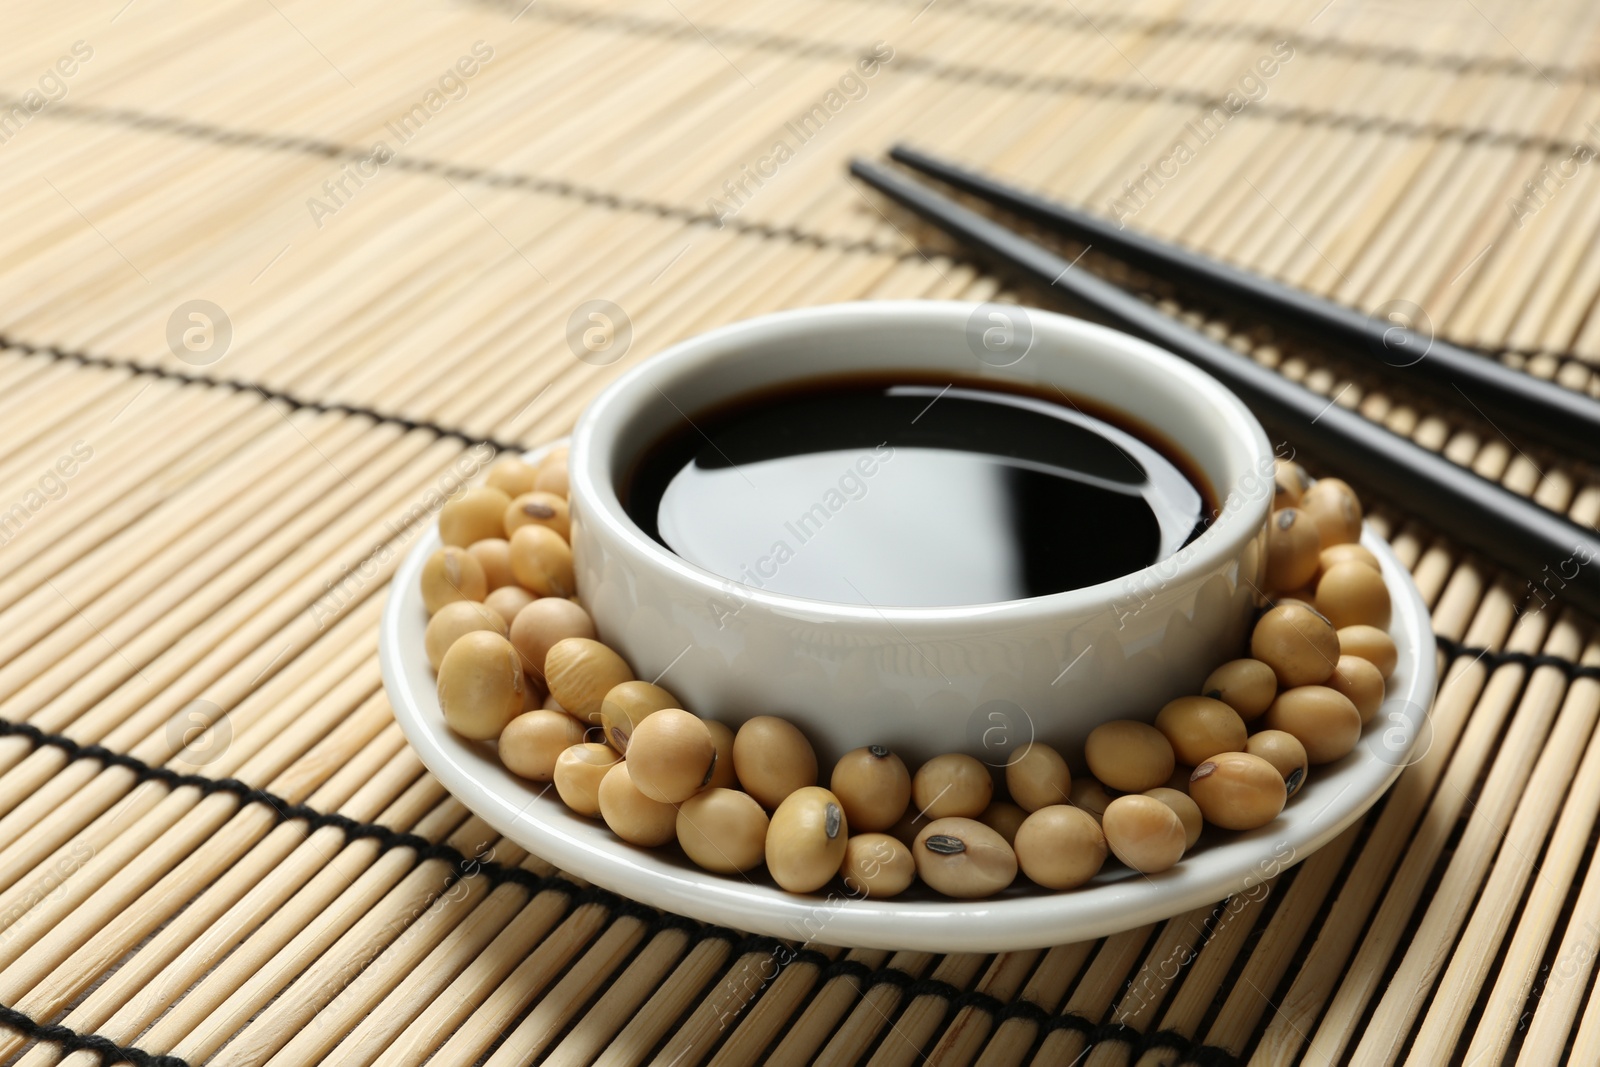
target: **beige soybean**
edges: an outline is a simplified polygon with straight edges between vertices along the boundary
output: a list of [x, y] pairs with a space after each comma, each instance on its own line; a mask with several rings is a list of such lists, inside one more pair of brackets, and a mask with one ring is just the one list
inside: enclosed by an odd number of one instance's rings
[[1385, 679], [1376, 666], [1369, 661], [1353, 655], [1341, 655], [1334, 673], [1324, 684], [1346, 696], [1355, 705], [1364, 726], [1372, 720], [1382, 703], [1385, 695]]
[[1099, 821], [1114, 796], [1102, 783], [1091, 777], [1081, 776], [1075, 778], [1072, 784], [1070, 798], [1073, 805], [1087, 812]]
[[731, 728], [720, 722], [709, 720], [704, 720], [705, 725], [710, 733], [716, 750], [711, 779], [707, 786], [708, 789], [719, 788], [736, 789], [738, 785], [732, 750], [735, 736]]
[[533, 489], [537, 468], [517, 456], [503, 456], [492, 465], [486, 477], [486, 484], [503, 492], [512, 499]]
[[1227, 703], [1205, 696], [1181, 696], [1169, 702], [1158, 712], [1154, 725], [1168, 740], [1178, 762], [1194, 766], [1220, 751], [1243, 751], [1248, 734], [1244, 721]]
[[794, 790], [784, 798], [772, 815], [765, 845], [765, 857], [768, 870], [779, 885], [790, 892], [812, 892], [827, 884], [840, 870], [846, 849], [849, 827], [841, 805], [830, 791], [814, 785]]
[[1321, 569], [1325, 571], [1337, 563], [1346, 562], [1357, 562], [1368, 566], [1375, 571], [1381, 571], [1381, 566], [1376, 556], [1368, 549], [1357, 543], [1346, 543], [1326, 547], [1320, 554]]
[[653, 713], [639, 721], [628, 741], [628, 761], [634, 783], [646, 797], [668, 804], [675, 804], [687, 799], [709, 783], [716, 752], [710, 733], [701, 719], [682, 709], [668, 708]]
[[534, 601], [534, 597], [529, 592], [517, 585], [511, 584], [489, 591], [483, 602], [485, 606], [496, 612], [509, 627], [521, 610]]
[[450, 646], [459, 638], [469, 632], [490, 631], [505, 637], [508, 629], [502, 617], [485, 605], [474, 601], [457, 601], [445, 605], [429, 619], [424, 636], [424, 651], [428, 662], [436, 671]]
[[1185, 790], [1165, 786], [1147, 791], [1143, 795], [1158, 800], [1173, 810], [1185, 827], [1185, 852], [1193, 847], [1203, 830], [1204, 824], [1203, 816], [1198, 806]]
[[549, 492], [564, 498], [569, 497], [568, 452], [566, 445], [553, 450], [538, 464], [533, 485], [534, 490]]
[[1186, 847], [1187, 833], [1179, 816], [1161, 800], [1141, 794], [1132, 794], [1116, 798], [1105, 810], [1101, 824], [1109, 849], [1123, 864], [1140, 873], [1152, 874], [1169, 869], [1180, 860]]
[[1398, 655], [1395, 643], [1385, 631], [1374, 626], [1362, 624], [1345, 627], [1337, 631], [1338, 644], [1341, 655], [1353, 655], [1366, 660], [1374, 665], [1385, 680], [1392, 674], [1398, 663]]
[[1352, 625], [1370, 625], [1381, 628], [1388, 627], [1391, 613], [1391, 599], [1386, 585], [1380, 573], [1360, 562], [1346, 561], [1335, 564], [1323, 573], [1317, 584], [1315, 602], [1318, 611], [1325, 616], [1336, 629]]
[[479, 563], [485, 574], [487, 588], [491, 593], [503, 587], [513, 587], [516, 581], [510, 565], [509, 543], [502, 538], [496, 537], [477, 541], [468, 546], [467, 550]]
[[518, 583], [540, 597], [570, 597], [576, 592], [573, 555], [569, 544], [556, 532], [545, 526], [529, 525], [520, 527], [510, 534], [509, 546], [511, 567]]
[[1262, 616], [1254, 628], [1251, 640], [1251, 656], [1271, 666], [1281, 686], [1289, 687], [1323, 682], [1332, 672], [1339, 656], [1339, 640], [1334, 627], [1316, 611], [1301, 604], [1281, 602]]
[[678, 842], [692, 862], [709, 871], [731, 874], [751, 870], [763, 864], [770, 819], [760, 804], [747, 794], [733, 789], [707, 788], [679, 804], [675, 827]]
[[465, 547], [482, 540], [505, 537], [503, 518], [511, 499], [502, 490], [488, 486], [470, 487], [445, 502], [439, 511], [438, 526], [441, 541], [446, 545]]
[[586, 742], [569, 747], [558, 756], [552, 774], [552, 780], [560, 797], [567, 807], [578, 814], [591, 817], [600, 815], [599, 790], [605, 775], [622, 760], [608, 745]]
[[1033, 741], [1021, 753], [1015, 753], [1005, 769], [1006, 788], [1013, 801], [1023, 809], [1030, 812], [1046, 807], [1069, 803], [1072, 780], [1069, 767], [1058, 751], [1040, 742]]
[[1309, 685], [1286, 690], [1276, 699], [1264, 718], [1266, 728], [1290, 733], [1301, 742], [1312, 765], [1325, 764], [1341, 758], [1353, 750], [1360, 739], [1362, 724], [1359, 713], [1347, 696], [1327, 686]]
[[894, 837], [884, 833], [854, 834], [848, 839], [840, 872], [847, 890], [852, 894], [869, 898], [885, 898], [897, 896], [908, 888], [915, 878], [916, 868], [910, 848]]
[[425, 562], [420, 575], [420, 588], [425, 608], [431, 616], [446, 604], [463, 600], [482, 602], [488, 593], [487, 580], [481, 565], [464, 547], [446, 546], [431, 554]]
[[1176, 762], [1172, 746], [1161, 732], [1150, 724], [1133, 720], [1115, 720], [1096, 727], [1085, 741], [1085, 759], [1093, 776], [1111, 790], [1129, 793], [1139, 793], [1163, 784], [1172, 773]]
[[522, 671], [517, 655], [507, 639], [489, 629], [465, 633], [453, 643], [442, 659], [437, 676], [437, 691], [445, 723], [455, 732], [465, 737], [479, 740], [496, 738], [507, 724], [524, 711], [530, 695], [529, 684]]
[[1300, 502], [1306, 489], [1312, 484], [1310, 477], [1300, 465], [1290, 460], [1280, 458], [1275, 460], [1274, 497], [1272, 508], [1276, 511], [1288, 507], [1296, 507]]
[[1262, 730], [1251, 736], [1246, 747], [1246, 752], [1265, 760], [1273, 766], [1284, 780], [1287, 797], [1293, 797], [1304, 784], [1309, 770], [1309, 761], [1304, 745], [1293, 735], [1281, 730]]
[[1212, 671], [1201, 687], [1202, 694], [1227, 704], [1247, 723], [1252, 722], [1265, 712], [1278, 691], [1277, 677], [1272, 668], [1260, 660], [1249, 658], [1242, 658], [1226, 662]]
[[569, 505], [563, 497], [548, 492], [532, 491], [518, 496], [509, 503], [503, 515], [503, 522], [507, 537], [523, 526], [538, 525], [547, 527], [560, 536], [563, 540], [570, 541], [570, 518]]
[[1273, 512], [1267, 524], [1266, 578], [1269, 589], [1282, 591], [1299, 590], [1314, 578], [1320, 565], [1319, 556], [1322, 547], [1316, 525], [1297, 509], [1290, 507]]
[[1017, 830], [1030, 814], [1017, 804], [1002, 800], [994, 800], [977, 819], [997, 832], [1010, 844], [1013, 844]]
[[[617, 653], [599, 641], [580, 637], [567, 637], [552, 645], [545, 657], [543, 675], [551, 693], [569, 713], [594, 725], [601, 725], [600, 715], [605, 695], [622, 682], [632, 680], [631, 670]], [[532, 610], [539, 602], [525, 610]]]
[[912, 778], [912, 799], [916, 808], [925, 818], [935, 820], [950, 817], [977, 818], [993, 799], [994, 785], [989, 768], [974, 757], [958, 753], [936, 756], [923, 764]]
[[999, 893], [1014, 881], [1018, 867], [1016, 854], [999, 833], [973, 818], [947, 817], [933, 820], [917, 834], [912, 849], [918, 877], [932, 889], [947, 896], [960, 899], [978, 899]]
[[1016, 832], [1014, 846], [1017, 863], [1028, 878], [1045, 888], [1059, 890], [1074, 888], [1087, 882], [1099, 872], [1107, 856], [1108, 847], [1104, 833], [1095, 818], [1080, 808], [1059, 804], [1040, 808], [1029, 815]]
[[659, 686], [640, 680], [630, 680], [618, 684], [608, 691], [602, 701], [600, 716], [605, 741], [623, 755], [627, 755], [629, 740], [635, 728], [646, 716], [663, 709], [681, 707], [681, 702], [672, 694]]
[[1358, 542], [1361, 534], [1362, 510], [1358, 497], [1348, 484], [1337, 478], [1321, 478], [1312, 484], [1301, 497], [1300, 509], [1315, 523], [1323, 547]]
[[592, 619], [581, 606], [565, 598], [553, 597], [533, 600], [517, 613], [511, 624], [509, 638], [522, 657], [525, 671], [532, 677], [543, 679], [549, 650], [560, 641], [570, 638], [595, 639], [596, 632]]
[[560, 710], [536, 709], [519, 715], [508, 723], [499, 736], [497, 747], [500, 760], [506, 768], [521, 777], [536, 781], [550, 781], [558, 758], [563, 751], [584, 741], [585, 726]]
[[818, 769], [815, 751], [802, 732], [789, 721], [773, 716], [756, 716], [743, 723], [736, 733], [732, 749], [734, 768], [739, 784], [766, 808], [775, 809], [791, 794], [800, 789], [816, 786]]
[[836, 762], [828, 785], [843, 807], [852, 830], [857, 833], [887, 831], [906, 813], [911, 796], [911, 778], [907, 768], [899, 756], [884, 746], [873, 745], [849, 751]]
[[1192, 775], [1189, 794], [1200, 809], [1207, 822], [1227, 830], [1241, 831], [1253, 829], [1272, 821], [1282, 810], [1287, 798], [1286, 782], [1278, 769], [1262, 757], [1246, 753], [1225, 753], [1197, 767]]
[[607, 771], [598, 788], [597, 801], [601, 818], [616, 836], [629, 843], [646, 847], [657, 847], [676, 838], [677, 809], [673, 804], [661, 802], [646, 796], [632, 780], [629, 762], [623, 761], [615, 764]]

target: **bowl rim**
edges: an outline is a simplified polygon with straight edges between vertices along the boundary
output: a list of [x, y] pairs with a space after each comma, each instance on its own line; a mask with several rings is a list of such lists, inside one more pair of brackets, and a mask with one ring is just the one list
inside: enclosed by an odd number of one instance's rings
[[[589, 402], [577, 423], [570, 442], [569, 492], [578, 522], [603, 528], [612, 549], [626, 552], [635, 564], [687, 583], [708, 597], [732, 596], [790, 619], [811, 623], [845, 620], [932, 625], [977, 621], [1028, 623], [1113, 609], [1123, 593], [1145, 580], [1162, 589], [1215, 571], [1236, 557], [1264, 526], [1270, 510], [1270, 492], [1231, 509], [1229, 486], [1215, 485], [1219, 513], [1209, 529], [1177, 552], [1138, 570], [1094, 585], [1034, 597], [980, 604], [925, 607], [882, 606], [819, 600], [761, 589], [692, 564], [649, 537], [628, 515], [608, 474], [623, 418], [618, 409], [637, 404], [636, 394], [663, 386], [707, 371], [752, 347], [792, 339], [798, 333], [820, 325], [883, 329], [911, 321], [961, 329], [984, 301], [890, 300], [837, 303], [780, 311], [734, 322], [688, 338], [652, 355], [617, 378]], [[1147, 373], [1178, 380], [1184, 390], [1219, 411], [1218, 431], [1246, 441], [1258, 464], [1275, 456], [1264, 429], [1242, 401], [1213, 376], [1155, 345], [1108, 327], [1038, 308], [1015, 305], [1024, 309], [1039, 341], [1116, 349], [1125, 362], [1141, 361]], [[1160, 571], [1178, 559], [1175, 573]]]

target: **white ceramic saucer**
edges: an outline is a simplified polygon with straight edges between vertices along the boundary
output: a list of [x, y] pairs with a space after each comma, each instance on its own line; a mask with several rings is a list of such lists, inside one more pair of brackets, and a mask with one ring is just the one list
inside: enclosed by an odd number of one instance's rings
[[1022, 879], [1002, 896], [982, 901], [953, 901], [918, 889], [890, 900], [851, 899], [837, 882], [832, 892], [803, 897], [781, 890], [761, 871], [746, 877], [711, 874], [692, 865], [674, 846], [650, 850], [623, 844], [600, 821], [578, 817], [566, 809], [551, 789], [516, 777], [500, 765], [490, 744], [466, 741], [445, 728], [422, 642], [427, 618], [418, 588], [421, 565], [440, 544], [436, 529], [427, 531], [396, 572], [380, 630], [380, 659], [385, 686], [397, 720], [425, 765], [458, 800], [512, 841], [573, 875], [647, 904], [707, 922], [797, 941], [849, 947], [983, 953], [1049, 946], [1094, 938], [1164, 919], [1252, 889], [1313, 853], [1366, 812], [1408, 764], [1421, 757], [1432, 737], [1426, 717], [1435, 691], [1435, 647], [1426, 607], [1407, 573], [1384, 541], [1368, 530], [1361, 542], [1379, 558], [1393, 601], [1392, 635], [1400, 655], [1383, 704], [1354, 752], [1335, 764], [1314, 768], [1307, 784], [1273, 823], [1248, 833], [1209, 832], [1175, 868], [1154, 876], [1139, 875], [1112, 861], [1091, 883], [1066, 893], [1041, 890]]

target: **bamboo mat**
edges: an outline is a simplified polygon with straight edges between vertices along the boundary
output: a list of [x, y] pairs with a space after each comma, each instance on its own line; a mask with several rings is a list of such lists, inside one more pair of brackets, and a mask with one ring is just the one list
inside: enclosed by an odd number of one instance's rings
[[[1426, 328], [1567, 386], [1600, 394], [1600, 204], [1591, 167], [1600, 132], [1600, 10], [1584, 3], [1412, 2], [825, 0], [762, 6], [715, 0], [445, 0], [319, 5], [300, 0], [66, 2], [7, 9], [1, 45], [0, 280], [0, 1057], [21, 1063], [414, 1064], [1167, 1064], [1600, 1062], [1600, 997], [1591, 996], [1600, 941], [1600, 649], [1591, 620], [1564, 612], [1557, 573], [1518, 575], [1462, 553], [1402, 501], [1377, 502], [1374, 516], [1431, 605], [1445, 669], [1422, 755], [1366, 820], [1256, 893], [1093, 943], [985, 957], [793, 947], [664, 915], [572, 879], [496, 836], [426, 775], [394, 725], [378, 676], [374, 637], [387, 579], [428, 518], [420, 503], [478, 473], [495, 454], [557, 437], [612, 377], [678, 338], [741, 317], [805, 303], [894, 297], [1050, 299], [1008, 290], [843, 177], [844, 160], [904, 138], [1367, 310], [1406, 308]], [[1469, 407], [1445, 410], [1367, 379], [1359, 363], [1228, 322], [1091, 254], [1086, 260], [1309, 387], [1584, 523], [1600, 520], [1600, 488], [1591, 472], [1503, 436]], [[565, 340], [569, 317], [595, 299], [626, 315], [632, 344], [581, 360]], [[214, 329], [197, 348], [177, 344], [200, 300]]]

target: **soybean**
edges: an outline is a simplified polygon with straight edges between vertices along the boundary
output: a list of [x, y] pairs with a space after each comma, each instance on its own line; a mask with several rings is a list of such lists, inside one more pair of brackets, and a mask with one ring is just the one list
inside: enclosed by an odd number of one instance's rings
[[658, 801], [645, 795], [633, 780], [629, 764], [625, 761], [614, 764], [602, 778], [596, 795], [600, 816], [616, 836], [627, 842], [645, 847], [656, 847], [675, 839], [678, 810], [671, 804]]
[[1172, 747], [1165, 736], [1152, 725], [1134, 720], [1115, 720], [1096, 727], [1085, 741], [1085, 757], [1091, 773], [1109, 789], [1130, 793], [1139, 793], [1163, 784], [1172, 773], [1176, 762]]
[[841, 805], [831, 792], [818, 786], [807, 786], [789, 793], [773, 813], [765, 844], [765, 856], [768, 870], [779, 885], [790, 892], [812, 892], [829, 882], [842, 867], [848, 836], [848, 824]]
[[786, 720], [773, 716], [757, 716], [746, 721], [736, 733], [732, 749], [734, 769], [740, 785], [766, 808], [775, 809], [791, 794], [799, 789], [816, 786], [818, 769], [815, 751], [800, 730]]
[[1339, 479], [1326, 477], [1317, 480], [1303, 494], [1299, 508], [1315, 523], [1323, 547], [1358, 542], [1361, 534], [1362, 510], [1359, 499], [1348, 484]]
[[623, 755], [627, 756], [629, 740], [636, 726], [647, 716], [659, 710], [682, 707], [680, 701], [669, 692], [659, 686], [639, 680], [621, 682], [608, 691], [602, 702], [600, 715], [605, 741]]
[[1009, 843], [1013, 845], [1017, 830], [1028, 817], [1030, 813], [1016, 804], [1001, 800], [994, 800], [977, 819], [997, 832]]
[[832, 772], [828, 788], [839, 798], [852, 829], [858, 833], [886, 831], [896, 823], [906, 811], [911, 797], [911, 777], [902, 759], [884, 746], [873, 745], [853, 750], [840, 758]]
[[1087, 812], [1097, 820], [1101, 819], [1106, 808], [1114, 798], [1102, 783], [1091, 777], [1079, 777], [1074, 779], [1071, 789], [1071, 804]]
[[541, 597], [571, 597], [576, 591], [573, 556], [569, 543], [547, 526], [528, 525], [517, 528], [510, 536], [509, 549], [512, 570], [519, 584]]
[[546, 709], [536, 709], [521, 714], [511, 720], [500, 734], [497, 746], [500, 760], [506, 768], [521, 777], [536, 781], [550, 781], [559, 755], [568, 748], [584, 742], [585, 726], [563, 712]]
[[716, 752], [710, 733], [702, 720], [687, 711], [670, 708], [654, 712], [639, 722], [628, 742], [628, 761], [634, 783], [643, 794], [653, 800], [668, 804], [681, 803], [709, 783]]
[[976, 820], [958, 817], [935, 819], [919, 832], [912, 847], [918, 877], [936, 891], [957, 899], [975, 899], [991, 896], [1002, 891], [1014, 881], [1018, 867], [1016, 854], [998, 832]]
[[462, 600], [481, 602], [488, 593], [487, 580], [481, 565], [464, 547], [446, 545], [433, 553], [424, 564], [420, 578], [420, 588], [425, 608], [431, 616], [446, 604]]
[[915, 876], [915, 863], [910, 849], [902, 842], [886, 833], [854, 834], [848, 839], [840, 872], [847, 890], [868, 898], [884, 898], [897, 896], [909, 887]]
[[1385, 693], [1385, 680], [1378, 668], [1369, 661], [1353, 655], [1341, 655], [1334, 673], [1325, 684], [1348, 698], [1356, 708], [1364, 726], [1372, 720], [1382, 703]]
[[1219, 752], [1243, 750], [1248, 734], [1244, 721], [1230, 706], [1219, 700], [1203, 696], [1183, 696], [1166, 703], [1157, 715], [1154, 726], [1168, 739], [1178, 762], [1194, 766]]
[[607, 745], [589, 742], [574, 745], [563, 751], [557, 759], [551, 776], [558, 794], [567, 807], [578, 814], [591, 817], [600, 815], [599, 788], [606, 774], [620, 761], [620, 757]]
[[[616, 652], [596, 640], [578, 637], [569, 637], [556, 642], [545, 656], [543, 675], [551, 693], [569, 713], [594, 725], [601, 725], [600, 715], [605, 695], [622, 682], [633, 679], [631, 670]], [[536, 607], [537, 602], [525, 611]]]
[[1169, 787], [1160, 787], [1147, 791], [1144, 795], [1160, 801], [1172, 810], [1179, 818], [1185, 829], [1185, 851], [1193, 847], [1203, 830], [1204, 822], [1201, 810], [1193, 799], [1186, 791]]
[[536, 468], [519, 457], [513, 456], [504, 456], [497, 460], [490, 470], [486, 478], [486, 484], [503, 492], [511, 499], [532, 490], [536, 474]]
[[1368, 566], [1372, 569], [1381, 573], [1381, 566], [1376, 556], [1369, 550], [1358, 543], [1353, 542], [1330, 546], [1322, 550], [1320, 557], [1321, 569], [1325, 571], [1340, 562], [1357, 562]]
[[763, 862], [770, 819], [760, 804], [747, 794], [728, 788], [709, 788], [679, 804], [675, 826], [678, 842], [692, 862], [707, 870], [720, 873], [738, 873], [756, 868]]
[[1277, 768], [1261, 757], [1247, 753], [1225, 753], [1197, 767], [1191, 777], [1190, 795], [1199, 807], [1207, 822], [1225, 829], [1239, 831], [1254, 829], [1276, 819], [1287, 799], [1286, 783]]
[[1251, 655], [1271, 667], [1281, 686], [1290, 687], [1323, 682], [1333, 671], [1339, 655], [1339, 640], [1335, 629], [1327, 619], [1314, 610], [1301, 604], [1281, 603], [1261, 616], [1253, 631], [1251, 641]]
[[570, 518], [569, 505], [563, 497], [547, 492], [533, 491], [519, 495], [509, 503], [503, 514], [503, 525], [508, 537], [523, 526], [538, 525], [548, 527], [565, 541], [570, 541]]
[[485, 606], [496, 612], [509, 627], [521, 610], [534, 601], [534, 597], [528, 591], [517, 585], [511, 584], [494, 589], [487, 594], [483, 602]]
[[1394, 642], [1386, 632], [1374, 626], [1362, 624], [1344, 627], [1336, 632], [1340, 655], [1354, 655], [1366, 660], [1374, 665], [1385, 679], [1391, 675], [1398, 663], [1398, 653]]
[[1341, 758], [1353, 750], [1361, 735], [1362, 723], [1355, 705], [1343, 694], [1327, 686], [1309, 685], [1286, 690], [1280, 694], [1268, 711], [1264, 721], [1268, 729], [1281, 730], [1295, 736], [1305, 748], [1309, 762], [1313, 765], [1328, 763]]
[[582, 607], [565, 598], [553, 597], [534, 600], [517, 613], [511, 624], [509, 638], [522, 657], [524, 668], [531, 677], [544, 679], [547, 654], [556, 643], [568, 638], [596, 638], [596, 632], [592, 619]]
[[1267, 523], [1266, 575], [1269, 588], [1282, 591], [1299, 590], [1315, 577], [1318, 570], [1321, 545], [1317, 528], [1312, 521], [1295, 508], [1289, 507], [1274, 512]]
[[1272, 508], [1276, 511], [1286, 507], [1297, 507], [1305, 491], [1313, 483], [1301, 465], [1292, 461], [1280, 458], [1275, 460], [1274, 497]]
[[533, 487], [536, 490], [549, 492], [564, 498], [569, 496], [568, 458], [570, 453], [565, 445], [551, 451], [537, 466]]
[[1068, 805], [1059, 804], [1040, 808], [1029, 815], [1016, 832], [1014, 847], [1017, 863], [1028, 878], [1045, 888], [1061, 890], [1077, 887], [1091, 880], [1102, 868], [1108, 851], [1106, 838], [1099, 823], [1085, 811]]
[[1139, 793], [1117, 797], [1105, 810], [1101, 824], [1110, 851], [1125, 865], [1141, 873], [1152, 874], [1169, 869], [1181, 859], [1186, 846], [1187, 834], [1179, 816], [1160, 800]]
[[506, 533], [503, 523], [504, 512], [511, 499], [501, 490], [488, 486], [470, 487], [444, 503], [439, 511], [438, 524], [440, 538], [445, 545], [464, 547], [485, 539], [503, 537]]
[[1336, 629], [1351, 625], [1370, 625], [1381, 628], [1388, 626], [1391, 612], [1390, 595], [1381, 573], [1359, 562], [1347, 561], [1333, 564], [1318, 580], [1315, 599], [1317, 610], [1327, 618]]
[[1264, 759], [1276, 769], [1284, 780], [1287, 797], [1292, 797], [1300, 790], [1306, 779], [1309, 767], [1309, 760], [1304, 746], [1295, 736], [1283, 730], [1261, 730], [1252, 735], [1246, 747], [1247, 753]]
[[977, 818], [993, 799], [994, 787], [989, 768], [972, 756], [953, 753], [935, 757], [923, 764], [912, 778], [912, 800], [923, 817], [934, 820], [950, 817]]
[[1276, 695], [1278, 687], [1276, 675], [1272, 668], [1260, 660], [1249, 658], [1230, 660], [1213, 670], [1201, 687], [1202, 694], [1227, 704], [1248, 724], [1263, 714]]
[[455, 732], [472, 740], [494, 739], [516, 717], [523, 712], [530, 695], [528, 684], [515, 651], [505, 637], [487, 629], [464, 634], [453, 643], [443, 657], [438, 673], [437, 691], [445, 722]]
[[468, 632], [489, 631], [505, 636], [508, 630], [503, 619], [486, 605], [471, 601], [457, 601], [445, 605], [428, 621], [424, 636], [424, 651], [430, 666], [437, 670], [450, 646]]
[[710, 733], [716, 750], [711, 779], [706, 788], [737, 788], [738, 783], [735, 771], [732, 750], [734, 739], [734, 733], [726, 724], [711, 720], [704, 720], [705, 725]]
[[1026, 811], [1031, 812], [1047, 807], [1069, 803], [1072, 779], [1067, 763], [1056, 749], [1034, 740], [1005, 767], [1006, 787], [1013, 801]]
[[485, 574], [487, 588], [491, 593], [501, 588], [515, 586], [515, 578], [510, 565], [509, 543], [502, 538], [496, 537], [481, 540], [469, 545], [467, 550], [479, 563]]

